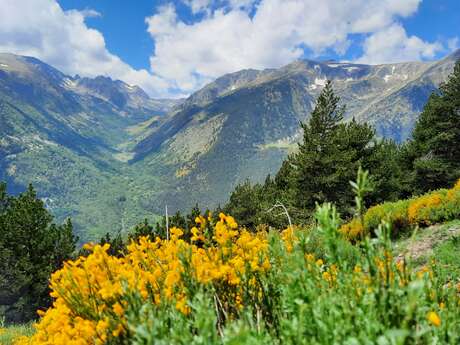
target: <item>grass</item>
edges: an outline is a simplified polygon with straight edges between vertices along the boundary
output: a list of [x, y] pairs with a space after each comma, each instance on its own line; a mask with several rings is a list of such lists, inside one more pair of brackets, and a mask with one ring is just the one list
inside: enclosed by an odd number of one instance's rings
[[459, 230], [456, 234], [451, 236], [448, 240], [441, 243], [435, 246], [434, 251], [434, 257], [437, 262], [441, 272], [440, 272], [443, 277], [446, 281], [458, 281], [460, 277], [460, 220], [458, 220], [454, 223], [459, 226]]
[[34, 332], [34, 330], [31, 323], [27, 324], [21, 325], [12, 325], [5, 328], [0, 328], [0, 344], [3, 345], [11, 345], [13, 344], [13, 340], [21, 336], [31, 336]]
[[[460, 256], [457, 260], [457, 254], [460, 249], [460, 245], [454, 240], [460, 236], [460, 220], [452, 220], [441, 225], [436, 225], [426, 228], [418, 228], [409, 236], [408, 234], [395, 242], [394, 249], [396, 255], [406, 255], [410, 256], [415, 266], [422, 266], [426, 264], [433, 258], [442, 265], [448, 265], [450, 270], [455, 270], [455, 264], [460, 267]], [[456, 270], [460, 273], [460, 268]]]

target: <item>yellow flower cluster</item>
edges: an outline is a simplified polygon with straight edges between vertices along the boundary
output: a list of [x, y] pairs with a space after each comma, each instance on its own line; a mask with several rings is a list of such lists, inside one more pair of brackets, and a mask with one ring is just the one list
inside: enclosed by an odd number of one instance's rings
[[177, 309], [186, 315], [191, 311], [187, 303], [187, 291], [184, 280], [192, 280], [204, 286], [212, 284], [232, 290], [232, 294], [227, 293], [223, 298], [234, 298], [228, 304], [240, 305], [243, 286], [242, 279], [248, 279], [249, 283], [255, 285], [254, 275], [268, 271], [271, 267], [268, 255], [268, 242], [265, 233], [252, 234], [246, 231], [239, 231], [237, 223], [232, 217], [220, 213], [220, 219], [215, 225], [213, 237], [207, 240], [203, 233], [207, 221], [203, 216], [196, 219], [197, 226], [193, 230], [192, 244], [181, 239], [183, 231], [177, 228], [171, 228], [169, 241], [157, 238], [153, 241], [146, 237], [142, 237], [136, 242], [131, 242], [124, 257], [119, 258], [108, 255], [109, 245], [86, 245], [92, 253], [87, 257], [81, 257], [74, 261], [65, 262], [64, 268], [54, 273], [51, 279], [52, 296], [55, 300], [53, 307], [44, 312], [40, 321], [36, 326], [36, 334], [31, 338], [20, 338], [15, 345], [33, 344], [38, 345], [73, 345], [106, 344], [111, 338], [126, 335], [127, 329], [125, 315], [127, 304], [126, 295], [137, 294], [143, 299], [155, 304], [166, 301], [174, 304]]
[[428, 211], [433, 208], [435, 208], [439, 206], [443, 200], [442, 194], [436, 193], [430, 193], [432, 194], [425, 195], [418, 198], [411, 202], [408, 208], [408, 219], [411, 224], [415, 224], [419, 223], [422, 225], [431, 225], [430, 216], [423, 216], [422, 213], [424, 211]]
[[411, 199], [403, 200], [376, 205], [368, 209], [363, 218], [363, 223], [356, 218], [345, 224], [339, 230], [343, 235], [349, 239], [354, 240], [358, 239], [370, 231], [374, 230], [384, 220], [388, 222], [392, 225], [394, 231], [402, 231], [414, 225], [428, 226], [437, 222], [441, 222], [451, 220], [460, 217], [460, 180], [458, 180], [453, 188], [448, 190], [444, 189], [436, 191]]
[[281, 236], [287, 251], [289, 252], [289, 253], [293, 251], [294, 245], [297, 240], [297, 236], [295, 234], [296, 230], [294, 227], [290, 227], [282, 231]]
[[348, 223], [344, 224], [340, 227], [339, 232], [343, 234], [346, 237], [350, 239], [356, 239], [360, 237], [364, 234], [364, 229], [361, 220], [357, 218], [354, 218], [353, 220]]

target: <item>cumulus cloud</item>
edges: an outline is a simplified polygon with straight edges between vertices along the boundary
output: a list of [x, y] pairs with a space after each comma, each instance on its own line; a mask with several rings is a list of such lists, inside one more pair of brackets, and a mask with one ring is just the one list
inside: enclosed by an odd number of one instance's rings
[[447, 43], [447, 46], [450, 51], [454, 51], [460, 48], [459, 39], [458, 37], [452, 37], [454, 38], [450, 38]]
[[189, 6], [194, 14], [204, 12], [211, 15], [213, 8], [241, 9], [249, 9], [259, 0], [182, 0], [183, 3]]
[[64, 12], [55, 0], [0, 0], [0, 52], [9, 52], [22, 55], [34, 56], [69, 74], [78, 74], [86, 76], [105, 75], [131, 83], [140, 85], [153, 95], [165, 95], [168, 91], [169, 84], [145, 70], [136, 70], [108, 51], [106, 47], [103, 35], [98, 31], [87, 27], [85, 23], [85, 17], [101, 16], [98, 12], [88, 9], [81, 11], [72, 10]]
[[[151, 96], [180, 96], [190, 93], [223, 74], [247, 68], [263, 69], [281, 66], [307, 54], [314, 57], [326, 52], [335, 52], [340, 56], [346, 53], [356, 34], [364, 37], [363, 54], [357, 61], [375, 63], [431, 58], [444, 47], [438, 42], [426, 42], [415, 36], [409, 36], [399, 21], [416, 13], [421, 0], [320, 0], [179, 0], [189, 7], [193, 17], [185, 20], [179, 16], [173, 2], [155, 9], [154, 15], [146, 18], [147, 30], [155, 44], [155, 50], [150, 58], [150, 70], [136, 70], [108, 50], [102, 33], [88, 27], [84, 18], [102, 15], [90, 9], [63, 11], [56, 0], [0, 0], [0, 50], [25, 55], [35, 56], [69, 74], [78, 74], [87, 76], [106, 75], [143, 87]], [[448, 43], [450, 48], [458, 46], [458, 41], [453, 40]]]
[[431, 58], [442, 47], [437, 43], [428, 43], [414, 36], [408, 37], [403, 27], [398, 23], [398, 19], [413, 15], [417, 10], [421, 0], [353, 0], [347, 1], [325, 0], [229, 0], [220, 6], [209, 0], [183, 0], [195, 12], [205, 13], [199, 21], [189, 24], [179, 18], [173, 5], [160, 7], [154, 15], [146, 19], [148, 31], [155, 42], [155, 51], [150, 60], [153, 71], [164, 79], [173, 81], [177, 88], [190, 92], [222, 74], [246, 68], [256, 68], [279, 67], [305, 55], [305, 48], [315, 56], [330, 50], [342, 55], [348, 50], [351, 34], [367, 35], [364, 45], [364, 53], [359, 61], [376, 62], [389, 62], [427, 58]]
[[375, 64], [393, 62], [399, 62], [419, 60], [435, 57], [436, 53], [443, 50], [443, 46], [439, 42], [432, 43], [426, 42], [415, 36], [408, 36], [404, 28], [399, 24], [394, 24], [378, 31], [368, 37], [364, 43], [364, 55], [357, 61], [365, 63]]

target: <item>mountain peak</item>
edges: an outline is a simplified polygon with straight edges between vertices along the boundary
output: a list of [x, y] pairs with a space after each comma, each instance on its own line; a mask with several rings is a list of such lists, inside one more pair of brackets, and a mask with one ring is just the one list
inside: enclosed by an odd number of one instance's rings
[[456, 50], [450, 54], [447, 58], [455, 60], [455, 61], [460, 60], [460, 48]]

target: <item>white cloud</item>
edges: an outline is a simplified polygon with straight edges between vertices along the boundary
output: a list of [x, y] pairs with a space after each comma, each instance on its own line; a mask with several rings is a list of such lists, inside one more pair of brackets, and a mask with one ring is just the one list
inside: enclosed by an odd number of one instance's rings
[[198, 13], [204, 11], [206, 11], [212, 3], [211, 0], [183, 0], [184, 3], [190, 7], [193, 13]]
[[212, 13], [212, 8], [222, 8], [222, 7], [230, 9], [248, 9], [255, 4], [258, 0], [182, 0], [183, 3], [189, 6], [193, 13], [196, 14], [202, 12], [208, 13], [208, 15]]
[[459, 37], [453, 37], [447, 41], [447, 46], [449, 50], [450, 51], [454, 51], [460, 48], [459, 39]]
[[79, 12], [86, 18], [97, 18], [102, 16], [102, 14], [95, 10], [90, 8], [87, 8]]
[[393, 24], [376, 32], [368, 37], [364, 43], [364, 54], [358, 61], [360, 62], [373, 64], [410, 61], [433, 58], [436, 54], [444, 49], [441, 44], [437, 42], [433, 43], [426, 42], [415, 36], [408, 36], [404, 28], [399, 24]]
[[[134, 69], [107, 49], [103, 35], [99, 31], [89, 28], [84, 21], [86, 17], [102, 16], [98, 12], [88, 9], [81, 11], [63, 11], [56, 0], [0, 0], [0, 50], [25, 55], [35, 56], [69, 74], [78, 74], [87, 76], [106, 75], [143, 87], [150, 95], [157, 96], [183, 95], [194, 91], [220, 75], [246, 68], [262, 68], [279, 67], [305, 55], [305, 49], [316, 56], [330, 49], [340, 55], [345, 54], [355, 34], [367, 35], [363, 48], [365, 52], [359, 61], [374, 62], [386, 62], [430, 58], [442, 47], [439, 43], [425, 42], [416, 36], [409, 36], [397, 20], [414, 14], [422, 0], [320, 0], [182, 0], [194, 14], [195, 22], [186, 22], [177, 15], [176, 8], [172, 4], [157, 8], [155, 14], [145, 19], [149, 34], [155, 42], [155, 50], [150, 58], [151, 71]], [[459, 41], [451, 40], [449, 47], [457, 46]]]
[[34, 56], [46, 62], [68, 74], [78, 74], [86, 76], [107, 75], [130, 83], [139, 85], [152, 95], [165, 95], [168, 91], [168, 84], [145, 70], [136, 70], [108, 51], [106, 47], [103, 35], [98, 31], [87, 27], [85, 23], [85, 17], [92, 16], [101, 16], [98, 12], [88, 9], [81, 11], [72, 10], [64, 12], [55, 0], [0, 0], [0, 52], [9, 52], [17, 54]]
[[[439, 43], [427, 43], [414, 36], [408, 37], [404, 30], [397, 22], [399, 18], [411, 16], [416, 12], [421, 0], [351, 0], [347, 1], [327, 0], [262, 0], [258, 2], [251, 0], [227, 0], [224, 5], [216, 6], [217, 2], [208, 0], [183, 0], [195, 12], [204, 13], [200, 21], [191, 24], [183, 22], [176, 14], [175, 7], [171, 5], [159, 8], [156, 14], [146, 19], [149, 33], [155, 41], [155, 52], [150, 60], [153, 71], [166, 80], [172, 81], [176, 87], [187, 92], [191, 92], [210, 80], [223, 74], [246, 68], [256, 68], [279, 67], [305, 55], [305, 47], [311, 50], [315, 56], [331, 49], [341, 55], [347, 51], [351, 39], [350, 34], [359, 34], [370, 35], [365, 43], [365, 53], [361, 60], [393, 62], [403, 59], [431, 58], [439, 48]], [[383, 39], [385, 34], [391, 34], [392, 42], [387, 42]]]

